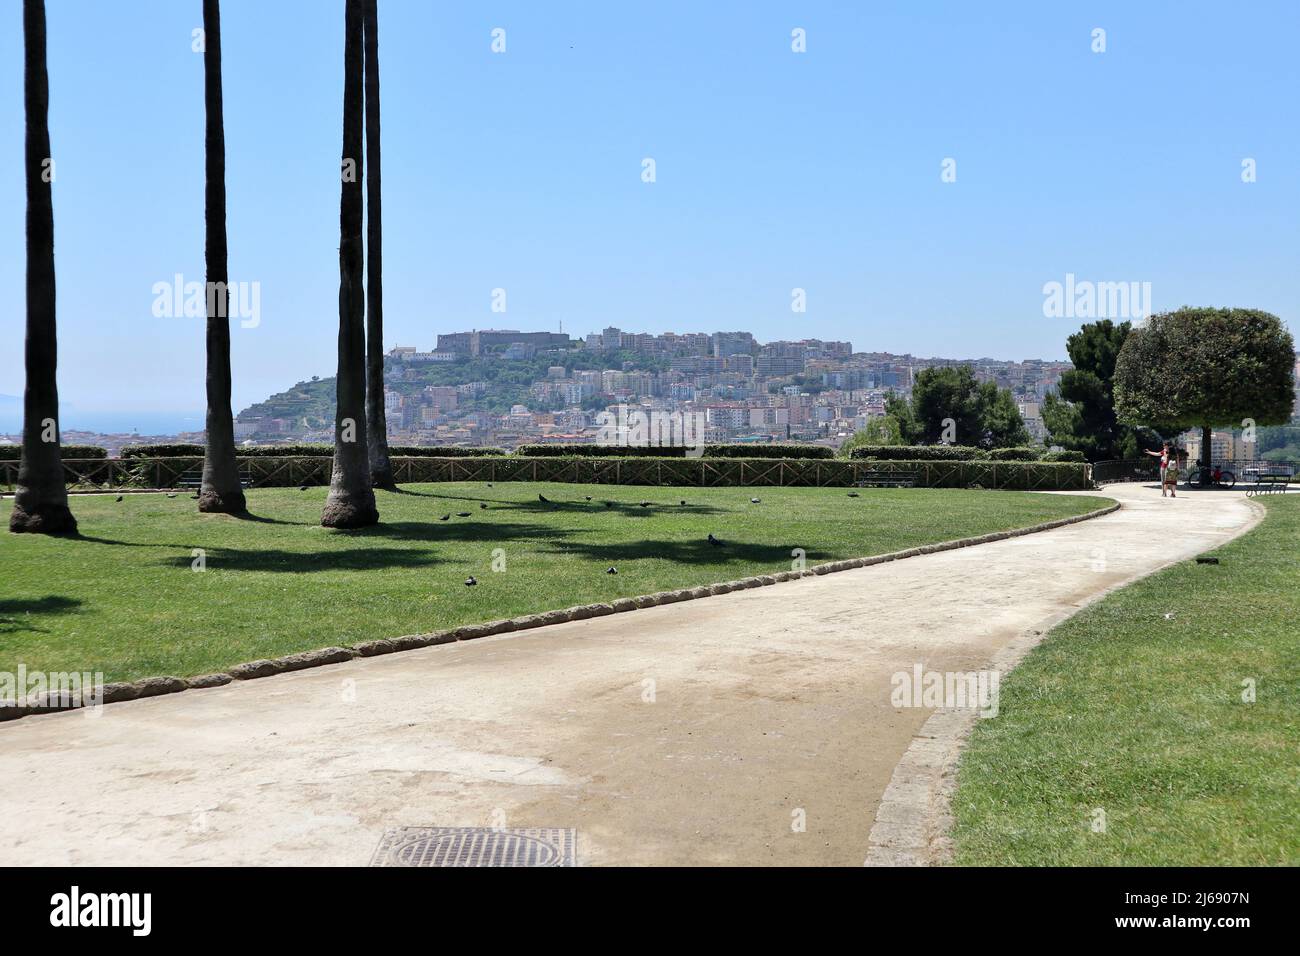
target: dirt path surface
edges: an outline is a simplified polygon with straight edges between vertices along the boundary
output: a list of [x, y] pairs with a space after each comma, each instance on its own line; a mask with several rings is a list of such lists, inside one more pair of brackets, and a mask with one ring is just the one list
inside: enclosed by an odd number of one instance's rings
[[1043, 533], [699, 600], [106, 707], [98, 717], [75, 712], [27, 718], [0, 727], [0, 846], [11, 864], [367, 864], [385, 829], [402, 826], [576, 827], [579, 864], [862, 864], [879, 801], [895, 767], [930, 710], [891, 707], [891, 676], [897, 672], [977, 670], [1010, 641], [1110, 588], [1222, 543], [1248, 526], [1254, 513], [1240, 494], [1205, 492], [1163, 501], [1151, 487], [1123, 484], [1104, 491], [1125, 505], [1117, 513]]

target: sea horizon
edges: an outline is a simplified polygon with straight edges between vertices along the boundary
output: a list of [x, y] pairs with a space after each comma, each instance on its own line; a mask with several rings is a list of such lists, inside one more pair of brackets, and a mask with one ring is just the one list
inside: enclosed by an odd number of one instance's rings
[[[92, 432], [102, 434], [127, 434], [136, 432], [142, 435], [161, 436], [200, 431], [204, 428], [205, 416], [201, 410], [99, 410], [65, 407], [61, 410], [59, 425], [61, 433], [78, 432]], [[18, 435], [22, 428], [22, 399], [12, 401], [6, 396], [0, 407], [0, 434]]]

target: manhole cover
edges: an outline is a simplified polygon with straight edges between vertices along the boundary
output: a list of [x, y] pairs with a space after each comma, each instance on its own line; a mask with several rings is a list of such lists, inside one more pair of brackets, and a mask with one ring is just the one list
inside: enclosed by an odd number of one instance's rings
[[546, 828], [404, 827], [388, 830], [384, 835], [371, 861], [371, 866], [396, 867], [520, 867], [575, 866], [575, 829]]

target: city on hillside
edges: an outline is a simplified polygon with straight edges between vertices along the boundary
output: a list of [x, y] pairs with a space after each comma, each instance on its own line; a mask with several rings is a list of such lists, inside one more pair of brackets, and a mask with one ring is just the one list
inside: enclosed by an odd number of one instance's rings
[[[651, 411], [703, 414], [707, 442], [786, 441], [838, 446], [885, 414], [888, 396], [910, 399], [916, 375], [926, 368], [970, 366], [976, 380], [1008, 391], [1033, 442], [1051, 446], [1052, 437], [1042, 415], [1043, 404], [1072, 365], [1069, 361], [1031, 358], [1022, 360], [937, 358], [882, 352], [855, 352], [851, 342], [814, 339], [761, 343], [749, 332], [635, 334], [611, 327], [581, 338], [548, 331], [478, 330], [438, 335], [434, 350], [395, 346], [385, 356], [385, 403], [390, 442], [394, 444], [516, 447], [540, 442], [587, 443], [598, 441], [598, 414], [624, 404]], [[234, 427], [239, 441], [256, 444], [332, 440], [335, 398], [332, 378], [314, 378], [239, 412]], [[1239, 430], [1214, 431], [1214, 458], [1250, 460], [1267, 450]], [[1180, 439], [1192, 455], [1199, 454], [1200, 431], [1192, 429]], [[1300, 382], [1300, 355], [1294, 365]], [[1300, 387], [1295, 408], [1300, 415]]]
[[[527, 443], [596, 441], [598, 413], [619, 405], [633, 405], [646, 410], [704, 414], [707, 442], [783, 440], [838, 446], [874, 417], [884, 416], [887, 395], [908, 397], [916, 374], [929, 367], [970, 365], [977, 379], [1010, 390], [1031, 437], [1046, 439], [1039, 405], [1071, 364], [1065, 361], [925, 358], [879, 352], [854, 352], [851, 342], [810, 339], [761, 343], [749, 332], [635, 334], [610, 327], [582, 338], [546, 331], [478, 330], [438, 335], [432, 351], [410, 346], [393, 347], [385, 356], [385, 400], [390, 439], [394, 444], [516, 446]], [[331, 440], [334, 414], [333, 378], [308, 381], [239, 412], [235, 424], [236, 438], [257, 443]]]

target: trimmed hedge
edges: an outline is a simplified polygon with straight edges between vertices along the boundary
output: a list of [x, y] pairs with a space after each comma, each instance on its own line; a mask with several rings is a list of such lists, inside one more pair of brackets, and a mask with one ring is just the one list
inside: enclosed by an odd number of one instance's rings
[[967, 461], [1032, 462], [1036, 461], [1082, 463], [1087, 460], [1079, 452], [1063, 452], [1055, 456], [1038, 447], [1024, 446], [984, 449], [972, 446], [944, 445], [918, 446], [860, 446], [850, 451], [850, 458], [876, 460], [949, 461]]
[[204, 455], [204, 445], [191, 443], [173, 443], [169, 444], [126, 444], [119, 450], [119, 457], [123, 459], [165, 457], [188, 457]]
[[[397, 446], [389, 446], [389, 456], [416, 457], [471, 457], [502, 456], [506, 454], [505, 450], [497, 447], [477, 446]], [[329, 453], [332, 455], [332, 446]]]
[[[654, 446], [640, 447], [578, 443], [556, 443], [552, 444], [528, 444], [517, 447], [515, 454], [524, 457], [559, 457], [686, 458], [688, 449], [681, 446]], [[703, 457], [720, 458], [735, 458], [819, 460], [829, 460], [835, 458], [834, 449], [824, 446], [788, 443], [728, 443], [703, 445]]]
[[1021, 446], [1019, 447], [1007, 447], [990, 449], [987, 453], [988, 460], [999, 461], [1040, 461], [1043, 453], [1041, 448]]
[[1091, 487], [1087, 465], [1072, 463], [1058, 463], [975, 460], [957, 461], [908, 461], [891, 460], [862, 462], [863, 466], [873, 471], [884, 473], [904, 472], [917, 475], [917, 485], [936, 488], [980, 488], [1002, 490], [1083, 490]]
[[988, 452], [977, 447], [952, 445], [907, 446], [864, 445], [853, 449], [850, 454], [850, 459], [921, 461], [965, 461], [984, 460], [988, 458]]
[[1085, 455], [1082, 451], [1074, 450], [1062, 450], [1054, 452], [1050, 451], [1043, 453], [1040, 460], [1044, 462], [1073, 463], [1086, 463], [1087, 459]]
[[705, 445], [704, 455], [710, 457], [811, 460], [834, 460], [836, 450], [827, 446], [787, 443], [730, 443]]
[[686, 448], [677, 446], [658, 446], [635, 448], [625, 446], [569, 443], [549, 443], [545, 444], [524, 444], [517, 447], [514, 452], [515, 456], [532, 457], [554, 457], [577, 458], [600, 457], [667, 457], [672, 458], [685, 457]]
[[104, 459], [108, 457], [107, 450], [103, 447], [87, 445], [61, 445], [61, 457], [71, 460], [82, 459]]
[[[322, 443], [305, 443], [299, 444], [264, 446], [236, 446], [236, 455], [241, 458], [262, 457], [304, 457], [333, 456], [333, 445]], [[170, 444], [137, 444], [123, 446], [119, 456], [125, 459], [181, 457], [204, 457], [205, 445], [195, 443], [174, 443]], [[419, 457], [476, 457], [505, 454], [504, 449], [488, 447], [432, 446], [389, 446], [390, 456]]]
[[782, 460], [709, 458], [679, 459], [619, 456], [513, 457], [472, 461], [432, 461], [417, 463], [431, 468], [417, 477], [414, 468], [398, 481], [540, 481], [677, 486], [848, 486], [874, 472], [912, 473], [918, 486], [941, 488], [980, 487], [990, 489], [1037, 490], [1082, 490], [1090, 487], [1087, 465], [1060, 463], [968, 461], [920, 461]]
[[[880, 472], [908, 472], [922, 487], [1052, 490], [1091, 488], [1087, 464], [972, 461], [901, 461], [715, 458], [613, 457], [536, 457], [492, 456], [433, 457], [393, 456], [393, 466], [397, 483], [487, 481], [541, 481], [668, 486], [802, 486], [845, 487]], [[121, 460], [107, 459], [68, 470], [68, 482], [105, 487], [174, 488], [183, 474], [202, 466], [200, 456]], [[329, 484], [332, 460], [325, 456], [255, 457], [242, 464], [254, 487], [285, 487]], [[15, 461], [0, 463], [0, 485], [13, 485], [19, 467]]]
[[[63, 444], [60, 447], [61, 458], [69, 460], [104, 459], [108, 456], [106, 449], [98, 446]], [[0, 445], [0, 461], [21, 461], [21, 444], [12, 445]]]

